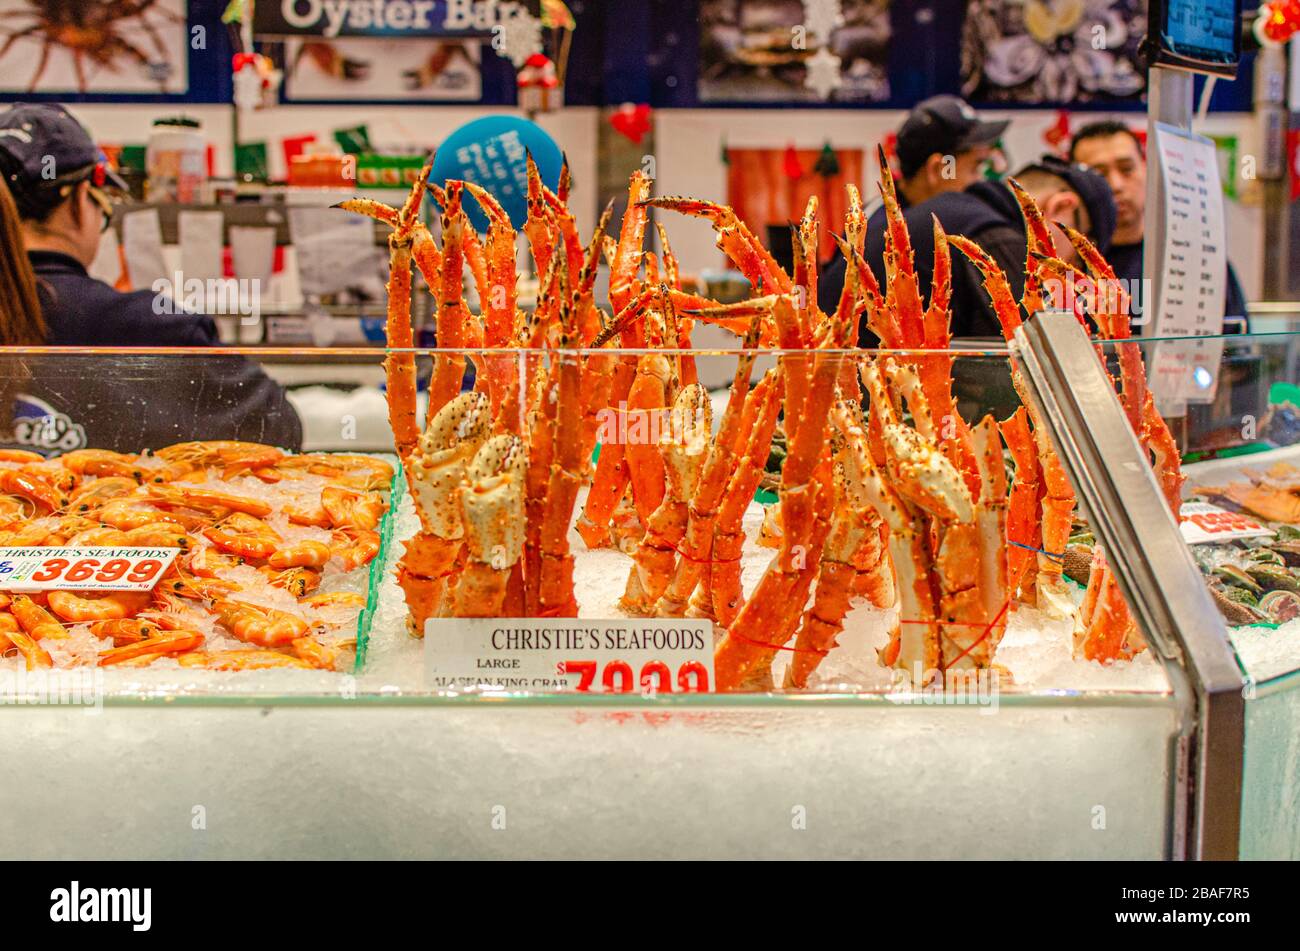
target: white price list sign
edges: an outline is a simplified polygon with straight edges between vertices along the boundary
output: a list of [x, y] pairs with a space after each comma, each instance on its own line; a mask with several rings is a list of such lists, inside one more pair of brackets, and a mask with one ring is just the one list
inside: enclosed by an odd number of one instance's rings
[[1156, 144], [1164, 187], [1165, 248], [1161, 262], [1160, 299], [1152, 332], [1158, 338], [1192, 338], [1216, 335], [1213, 340], [1160, 340], [1152, 356], [1151, 388], [1165, 414], [1182, 414], [1184, 403], [1210, 403], [1218, 386], [1218, 367], [1223, 355], [1223, 317], [1227, 276], [1226, 232], [1223, 223], [1223, 190], [1219, 182], [1218, 159], [1213, 140], [1162, 125], [1156, 127]]
[[1162, 413], [1181, 416], [1183, 404], [1213, 401], [1223, 349], [1221, 336], [1226, 292], [1226, 235], [1217, 156], [1214, 141], [1160, 124], [1156, 132], [1156, 144], [1164, 186], [1164, 239], [1159, 304], [1152, 333], [1156, 338], [1216, 337], [1205, 341], [1163, 340], [1155, 345], [1152, 361], [1151, 388]]
[[424, 632], [426, 684], [442, 690], [485, 690], [519, 692], [572, 692], [657, 694], [711, 691], [714, 679], [712, 623], [706, 620], [669, 619], [501, 618], [429, 619]]
[[27, 592], [56, 590], [151, 591], [179, 552], [180, 548], [96, 547], [79, 548], [30, 547], [26, 548], [0, 548], [0, 592]]

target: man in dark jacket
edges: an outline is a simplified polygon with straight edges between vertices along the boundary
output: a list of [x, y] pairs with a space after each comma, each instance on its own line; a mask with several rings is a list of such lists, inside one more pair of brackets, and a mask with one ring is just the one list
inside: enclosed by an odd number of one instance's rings
[[[50, 344], [86, 347], [219, 347], [215, 324], [210, 317], [189, 313], [150, 290], [122, 294], [86, 273], [113, 212], [108, 190], [121, 185], [84, 129], [60, 106], [18, 104], [0, 115], [0, 168], [19, 208], [28, 255], [35, 270]], [[301, 447], [302, 423], [280, 387], [251, 362], [240, 357], [211, 355], [24, 355], [25, 393], [19, 397], [15, 427], [19, 443], [48, 454], [85, 446], [132, 452], [195, 439], [236, 439], [267, 443], [295, 451]]]

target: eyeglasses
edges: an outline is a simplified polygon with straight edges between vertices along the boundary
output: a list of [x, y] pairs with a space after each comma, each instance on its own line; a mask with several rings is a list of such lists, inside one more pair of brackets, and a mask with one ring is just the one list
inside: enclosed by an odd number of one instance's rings
[[106, 233], [111, 226], [115, 208], [112, 199], [103, 191], [95, 185], [90, 185], [88, 189], [88, 195], [98, 207], [103, 217], [100, 233]]

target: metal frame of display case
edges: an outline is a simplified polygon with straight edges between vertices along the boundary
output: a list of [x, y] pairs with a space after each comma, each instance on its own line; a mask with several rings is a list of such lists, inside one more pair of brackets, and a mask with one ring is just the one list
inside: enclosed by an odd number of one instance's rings
[[1016, 330], [1011, 359], [1023, 370], [1029, 392], [1048, 428], [1095, 535], [1108, 553], [1118, 584], [1169, 678], [1184, 714], [1176, 751], [1171, 856], [1194, 859], [1232, 859], [1238, 856], [1242, 796], [1246, 683], [1222, 620], [1163, 497], [1145, 453], [1128, 422], [1093, 342], [1072, 313], [1043, 311]]

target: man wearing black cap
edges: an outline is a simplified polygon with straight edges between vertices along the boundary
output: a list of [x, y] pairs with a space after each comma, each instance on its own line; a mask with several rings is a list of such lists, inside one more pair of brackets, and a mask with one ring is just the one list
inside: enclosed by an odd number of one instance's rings
[[[53, 345], [111, 347], [136, 346], [204, 347], [220, 345], [213, 320], [209, 317], [177, 311], [177, 306], [159, 306], [154, 291], [120, 293], [87, 273], [113, 212], [110, 191], [125, 189], [87, 132], [60, 106], [21, 103], [0, 114], [0, 169], [18, 207], [28, 257], [37, 277], [43, 314]], [[245, 359], [217, 357], [188, 359], [181, 374], [182, 358], [154, 359], [131, 380], [60, 380], [57, 394], [43, 384], [39, 361], [33, 365], [31, 389], [44, 391], [34, 402], [55, 407], [62, 425], [20, 428], [20, 432], [53, 434], [50, 445], [32, 445], [45, 450], [76, 448], [65, 441], [68, 434], [86, 431], [86, 444], [131, 452], [192, 438], [254, 440], [296, 450], [302, 443], [301, 423], [281, 388]], [[68, 364], [44, 357], [50, 376], [61, 375]], [[191, 432], [180, 422], [187, 419], [196, 427]], [[112, 377], [112, 367], [105, 364], [105, 377]]]
[[[938, 95], [922, 101], [910, 111], [898, 133], [895, 149], [902, 175], [897, 187], [900, 205], [906, 210], [943, 194], [960, 192], [982, 179], [995, 153], [995, 146], [1009, 125], [1009, 120], [985, 121], [963, 100], [953, 95]], [[819, 278], [819, 305], [828, 312], [833, 312], [844, 283], [845, 262], [837, 257]], [[868, 235], [882, 234], [887, 219], [882, 205], [868, 218]]]
[[[897, 189], [904, 209], [946, 192], [959, 192], [985, 177], [984, 172], [994, 153], [994, 148], [1009, 125], [1009, 120], [985, 121], [963, 100], [953, 95], [939, 95], [923, 101], [911, 111], [898, 132], [895, 149], [902, 177]], [[873, 223], [884, 224], [883, 208], [876, 213]]]

